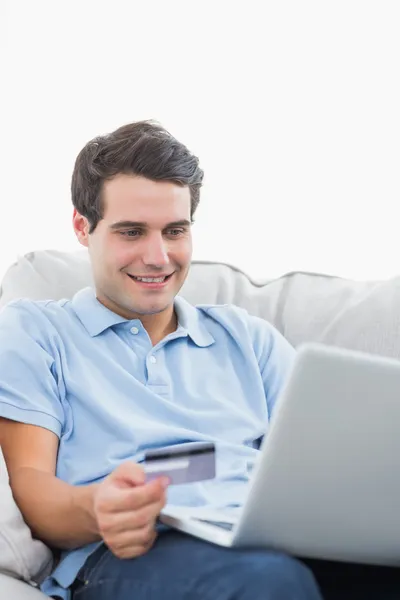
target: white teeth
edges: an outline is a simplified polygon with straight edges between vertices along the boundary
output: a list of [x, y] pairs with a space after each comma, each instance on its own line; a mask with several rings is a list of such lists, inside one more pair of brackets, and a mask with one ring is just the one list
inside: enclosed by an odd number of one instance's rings
[[164, 281], [166, 277], [151, 278], [141, 277], [137, 277], [133, 276], [136, 280], [148, 283], [160, 283]]

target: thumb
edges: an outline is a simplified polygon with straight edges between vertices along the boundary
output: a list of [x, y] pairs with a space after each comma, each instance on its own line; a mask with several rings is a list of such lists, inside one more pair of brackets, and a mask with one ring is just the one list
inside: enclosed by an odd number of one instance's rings
[[135, 463], [132, 461], [126, 461], [120, 465], [111, 473], [110, 477], [114, 484], [120, 488], [133, 487], [139, 485], [145, 484], [145, 476], [144, 469], [140, 465]]

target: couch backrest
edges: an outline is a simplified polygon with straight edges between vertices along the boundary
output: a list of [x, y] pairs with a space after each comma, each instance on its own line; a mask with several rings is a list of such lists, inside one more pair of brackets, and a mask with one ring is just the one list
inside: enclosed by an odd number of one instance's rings
[[[231, 303], [244, 307], [252, 314], [259, 316], [273, 323], [295, 347], [302, 342], [315, 341], [400, 358], [400, 277], [385, 281], [357, 281], [315, 273], [293, 272], [273, 280], [254, 281], [239, 269], [225, 264], [200, 261], [194, 261], [188, 278], [180, 293], [192, 304], [207, 303], [216, 304]], [[87, 250], [69, 253], [49, 250], [33, 252], [21, 258], [9, 268], [3, 280], [0, 293], [0, 307], [17, 297], [28, 297], [36, 300], [70, 298], [81, 288], [93, 284]]]

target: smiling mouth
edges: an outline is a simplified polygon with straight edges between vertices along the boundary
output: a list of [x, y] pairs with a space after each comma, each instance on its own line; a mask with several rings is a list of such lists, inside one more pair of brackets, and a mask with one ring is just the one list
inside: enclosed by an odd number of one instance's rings
[[163, 276], [152, 277], [140, 276], [136, 276], [128, 274], [128, 275], [132, 280], [144, 283], [163, 283], [167, 281], [173, 274], [172, 272], [171, 274]]

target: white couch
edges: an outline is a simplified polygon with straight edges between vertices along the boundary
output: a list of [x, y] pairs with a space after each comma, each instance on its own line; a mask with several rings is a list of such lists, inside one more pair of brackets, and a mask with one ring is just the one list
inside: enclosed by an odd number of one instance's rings
[[[400, 358], [400, 277], [385, 281], [355, 281], [318, 274], [295, 272], [277, 279], [255, 282], [238, 269], [224, 264], [195, 261], [181, 294], [192, 303], [234, 303], [273, 323], [295, 347], [303, 341], [316, 341], [393, 357]], [[66, 253], [51, 251], [32, 252], [19, 259], [6, 273], [0, 289], [0, 308], [16, 297], [28, 297], [34, 299], [59, 298], [69, 298], [79, 289], [92, 283], [87, 252]], [[0, 600], [38, 600], [46, 597], [24, 580], [40, 579], [48, 566], [48, 551], [31, 538], [29, 530], [21, 531], [21, 520], [15, 530], [14, 540], [10, 539], [10, 522], [15, 522], [17, 509], [9, 493], [8, 514], [12, 512], [14, 521], [5, 522], [6, 509], [0, 515]], [[31, 557], [30, 572], [21, 568], [18, 554], [21, 539], [25, 545], [30, 543]], [[15, 568], [10, 568], [9, 560], [5, 565], [5, 554], [15, 552]], [[10, 492], [4, 486], [8, 485], [3, 479], [3, 498]]]

